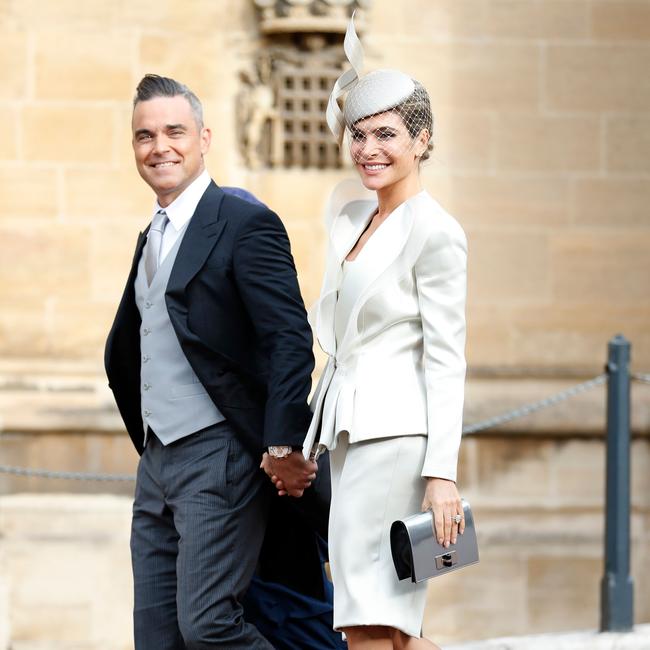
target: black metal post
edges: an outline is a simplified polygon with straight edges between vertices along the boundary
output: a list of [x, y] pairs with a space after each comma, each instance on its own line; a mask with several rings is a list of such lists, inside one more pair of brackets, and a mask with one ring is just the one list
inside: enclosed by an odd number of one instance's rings
[[605, 549], [605, 572], [601, 582], [601, 631], [630, 631], [633, 626], [633, 581], [630, 575], [630, 378], [629, 374], [630, 342], [619, 334], [609, 341], [608, 348], [607, 435], [606, 482]]

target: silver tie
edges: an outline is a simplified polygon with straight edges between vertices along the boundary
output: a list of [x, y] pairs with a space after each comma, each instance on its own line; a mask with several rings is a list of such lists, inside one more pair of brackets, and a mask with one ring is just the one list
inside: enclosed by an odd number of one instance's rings
[[160, 261], [160, 254], [164, 230], [169, 220], [164, 210], [159, 210], [154, 217], [148, 233], [147, 240], [144, 251], [144, 264], [148, 285], [151, 285]]

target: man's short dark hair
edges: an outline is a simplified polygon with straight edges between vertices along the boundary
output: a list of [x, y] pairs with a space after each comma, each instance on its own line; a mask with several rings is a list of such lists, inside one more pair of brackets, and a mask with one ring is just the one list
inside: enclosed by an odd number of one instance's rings
[[146, 74], [138, 84], [133, 102], [133, 108], [140, 102], [149, 100], [158, 97], [168, 97], [183, 96], [189, 103], [197, 124], [199, 128], [203, 128], [203, 111], [201, 103], [197, 96], [185, 85], [173, 79], [154, 74]]

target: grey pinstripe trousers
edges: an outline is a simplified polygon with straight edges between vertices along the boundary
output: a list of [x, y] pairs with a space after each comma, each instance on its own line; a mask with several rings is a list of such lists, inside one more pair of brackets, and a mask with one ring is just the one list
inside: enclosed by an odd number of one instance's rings
[[138, 467], [131, 536], [131, 548], [135, 595], [134, 612], [135, 650], [210, 650], [214, 648], [233, 650], [272, 650], [273, 646], [251, 625], [244, 622], [241, 601], [253, 575], [263, 538], [270, 495], [258, 462], [246, 451], [228, 423], [222, 422], [165, 446], [151, 433]]

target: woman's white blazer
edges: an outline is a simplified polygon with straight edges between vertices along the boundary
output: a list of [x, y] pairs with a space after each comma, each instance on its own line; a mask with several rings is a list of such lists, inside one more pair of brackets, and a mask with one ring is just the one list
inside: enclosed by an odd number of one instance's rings
[[[343, 261], [366, 227], [377, 207], [376, 201], [354, 201], [345, 205], [331, 226], [326, 269], [320, 298], [311, 311], [311, 319], [317, 339], [328, 359], [312, 400], [313, 417], [303, 448], [306, 456], [320, 444], [331, 449], [335, 447], [338, 431], [348, 430], [350, 443], [392, 436], [427, 434], [428, 440], [422, 476], [433, 476], [455, 480], [459, 444], [461, 436], [465, 370], [466, 238], [460, 225], [424, 190], [399, 206], [372, 235], [353, 264], [363, 263], [355, 270], [353, 286], [340, 295]], [[347, 323], [343, 331], [335, 332], [335, 319]]]

